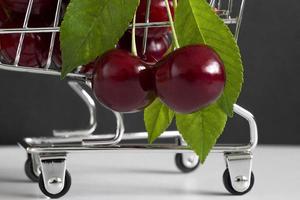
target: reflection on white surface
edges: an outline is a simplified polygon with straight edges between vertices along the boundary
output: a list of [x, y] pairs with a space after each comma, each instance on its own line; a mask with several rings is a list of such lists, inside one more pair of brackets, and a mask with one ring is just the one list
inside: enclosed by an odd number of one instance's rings
[[[225, 168], [224, 160], [222, 154], [211, 154], [208, 158], [206, 163], [193, 173], [189, 174], [183, 174], [179, 172], [174, 163], [174, 155], [170, 154], [143, 153], [129, 154], [124, 153], [120, 154], [116, 153], [109, 154], [93, 153], [88, 154], [71, 154], [68, 158], [67, 166], [72, 176], [72, 186], [69, 193], [62, 199], [71, 200], [82, 200], [84, 199], [95, 200], [103, 199], [108, 200], [114, 199], [118, 200], [153, 199], [160, 200], [164, 199], [171, 200], [203, 200], [212, 199], [233, 200], [232, 196], [228, 194], [223, 185], [222, 180], [222, 175]], [[300, 147], [276, 147], [269, 146], [265, 147], [259, 147], [254, 153], [254, 172], [256, 180], [253, 190], [249, 193], [240, 197], [234, 197], [234, 199], [248, 200], [267, 200], [298, 199], [300, 194], [299, 190], [300, 180]], [[23, 150], [16, 147], [12, 148], [2, 148], [0, 150], [0, 158], [6, 162], [1, 162], [0, 169], [0, 200], [46, 199], [41, 193], [36, 183], [32, 183], [24, 176], [23, 167], [26, 158]]]

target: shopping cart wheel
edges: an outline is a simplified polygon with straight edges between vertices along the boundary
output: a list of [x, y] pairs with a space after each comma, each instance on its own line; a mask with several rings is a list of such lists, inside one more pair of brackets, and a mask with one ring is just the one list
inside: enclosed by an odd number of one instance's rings
[[231, 181], [230, 174], [228, 169], [226, 169], [223, 174], [223, 183], [228, 192], [229, 192], [234, 195], [242, 195], [248, 193], [252, 188], [254, 184], [255, 180], [253, 172], [251, 172], [251, 177], [250, 184], [248, 188], [248, 189], [243, 192], [236, 191], [233, 187]]
[[185, 173], [188, 173], [194, 171], [198, 167], [200, 163], [198, 158], [195, 154], [187, 153], [183, 154], [181, 153], [177, 153], [175, 157], [175, 162], [178, 169]]
[[47, 188], [46, 190], [44, 182], [43, 177], [42, 173], [39, 178], [39, 185], [40, 189], [43, 193], [43, 194], [52, 199], [57, 199], [65, 195], [69, 190], [71, 186], [71, 177], [70, 173], [66, 170], [65, 177], [64, 187], [63, 187], [62, 191], [56, 194], [53, 194], [47, 191]]
[[26, 175], [30, 180], [34, 182], [38, 182], [39, 180], [39, 178], [35, 173], [33, 169], [33, 164], [31, 155], [29, 154], [24, 166], [25, 173]]

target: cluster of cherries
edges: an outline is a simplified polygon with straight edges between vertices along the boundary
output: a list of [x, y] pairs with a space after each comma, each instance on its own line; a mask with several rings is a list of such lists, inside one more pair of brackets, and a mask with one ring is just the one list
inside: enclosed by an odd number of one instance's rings
[[[1, 62], [7, 64], [15, 64], [20, 66], [40, 68], [45, 66], [47, 63], [51, 38], [51, 33], [26, 33], [24, 36], [23, 43], [20, 55], [19, 61], [15, 63], [15, 59], [17, 52], [21, 35], [16, 33], [14, 34], [0, 34], [0, 46]], [[27, 0], [0, 0], [0, 28], [22, 28], [23, 26], [26, 13], [29, 1]], [[52, 27], [54, 21], [57, 5], [57, 1], [53, 0], [34, 0], [32, 5], [27, 27], [35, 28], [44, 27]], [[57, 43], [54, 48], [53, 57], [54, 62], [59, 68], [61, 65], [61, 54], [59, 45], [59, 35], [55, 42]], [[62, 12], [64, 12], [69, 0], [62, 0]]]
[[[138, 55], [134, 56], [131, 52], [131, 46], [132, 30], [127, 30], [114, 49], [109, 51], [81, 69], [81, 73], [92, 74], [92, 80], [93, 90], [98, 100], [106, 107], [119, 112], [134, 112], [145, 109], [157, 96], [173, 110], [180, 113], [191, 113], [203, 108], [216, 101], [222, 93], [224, 88], [226, 79], [224, 65], [215, 51], [206, 45], [192, 45], [177, 49], [167, 54], [172, 42], [170, 28], [166, 27], [149, 28], [146, 48], [143, 52], [143, 46], [144, 28], [137, 29], [135, 34]], [[23, 46], [18, 65], [32, 67], [42, 67], [46, 65], [51, 37], [51, 33], [26, 33], [24, 39]], [[0, 0], [0, 28], [15, 28], [22, 27], [28, 3], [28, 0]], [[53, 0], [34, 0], [28, 27], [50, 27], [53, 22], [57, 2]], [[19, 42], [20, 34], [0, 34], [0, 53], [2, 58], [1, 62], [13, 65]], [[151, 0], [149, 22], [155, 22], [169, 21], [165, 0]], [[52, 59], [57, 67], [61, 67], [62, 63], [60, 48], [59, 35], [56, 39]], [[141, 0], [136, 15], [137, 24], [145, 22], [147, 0]], [[171, 14], [174, 15], [173, 1], [169, 0]], [[63, 9], [68, 4], [68, 0], [63, 0]]]
[[[51, 33], [29, 33], [24, 35], [23, 46], [18, 64], [23, 66], [34, 67], [40, 67], [46, 65], [51, 37]], [[0, 28], [22, 28], [29, 0], [0, 0]], [[49, 27], [53, 22], [56, 7], [56, 3], [51, 0], [34, 0], [29, 21], [28, 22], [28, 27]], [[19, 43], [20, 35], [22, 34], [0, 34], [0, 51], [2, 58], [1, 62], [8, 64], [14, 64], [15, 59]]]
[[[133, 112], [141, 110], [149, 105], [157, 96], [167, 105], [176, 112], [183, 113], [190, 113], [195, 112], [207, 106], [217, 100], [222, 93], [224, 88], [226, 79], [224, 66], [221, 60], [215, 51], [206, 45], [193, 45], [180, 48], [166, 55], [165, 55], [171, 44], [170, 33], [170, 28], [150, 28], [147, 49], [144, 55], [142, 51], [142, 38], [144, 33], [144, 29], [137, 29], [136, 34], [137, 42], [138, 56], [134, 56], [129, 52], [131, 44], [131, 33], [128, 31], [117, 45], [126, 48], [110, 50], [100, 57], [93, 64], [94, 68], [93, 75], [93, 89], [96, 96], [101, 103], [113, 110], [121, 112]], [[149, 22], [158, 22], [169, 21], [166, 5], [164, 0], [152, 0], [150, 11]], [[145, 22], [146, 0], [141, 0], [136, 15], [137, 22]], [[172, 0], [169, 0], [172, 16], [174, 12]]]

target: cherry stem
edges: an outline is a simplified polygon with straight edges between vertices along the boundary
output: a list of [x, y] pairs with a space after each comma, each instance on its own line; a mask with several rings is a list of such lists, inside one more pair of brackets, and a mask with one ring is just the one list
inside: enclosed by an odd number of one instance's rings
[[174, 23], [170, 7], [169, 3], [168, 1], [170, 0], [165, 0], [165, 2], [166, 6], [169, 19], [169, 21], [171, 26], [173, 38], [175, 43], [175, 48], [177, 48], [175, 49], [180, 48], [177, 36], [175, 29]]
[[133, 18], [133, 22], [132, 35], [132, 39], [131, 50], [133, 55], [135, 56], [139, 55], [137, 54], [136, 39], [135, 35], [136, 31], [136, 13]]
[[175, 10], [176, 10], [178, 3], [178, 1], [177, 0], [173, 0], [174, 11]]

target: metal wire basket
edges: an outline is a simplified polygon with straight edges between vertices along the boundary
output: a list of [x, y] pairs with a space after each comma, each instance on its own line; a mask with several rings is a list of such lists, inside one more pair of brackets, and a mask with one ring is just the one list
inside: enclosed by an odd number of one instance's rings
[[[171, 138], [175, 140], [175, 144], [146, 145], [144, 144], [130, 144], [131, 140], [148, 138], [146, 132], [126, 134], [122, 114], [117, 112], [113, 112], [116, 118], [116, 130], [115, 134], [98, 135], [92, 135], [97, 127], [96, 112], [96, 104], [93, 99], [86, 91], [91, 85], [90, 79], [89, 75], [74, 72], [67, 75], [67, 79], [70, 86], [86, 104], [90, 113], [89, 125], [86, 129], [78, 130], [53, 130], [54, 137], [50, 138], [26, 138], [19, 144], [25, 149], [28, 154], [28, 158], [25, 164], [25, 170], [26, 174], [31, 180], [39, 182], [40, 189], [47, 196], [53, 198], [58, 198], [67, 193], [70, 187], [70, 174], [66, 168], [66, 159], [68, 154], [76, 152], [105, 151], [115, 152], [116, 151], [131, 151], [129, 152], [143, 151], [147, 152], [152, 151], [171, 152], [176, 154], [175, 158], [177, 167], [184, 172], [190, 172], [196, 169], [199, 164], [199, 159], [188, 147], [177, 131], [166, 132], [160, 137], [165, 138]], [[51, 68], [53, 50], [55, 42], [55, 38], [60, 30], [59, 23], [62, 0], [57, 0], [57, 6], [52, 27], [29, 27], [28, 23], [31, 16], [32, 6], [35, 0], [29, 0], [27, 10], [24, 19], [22, 28], [0, 28], [0, 34], [20, 34], [20, 39], [13, 64], [0, 63], [0, 70], [46, 75], [59, 77], [61, 75], [60, 70]], [[223, 176], [224, 185], [228, 191], [234, 194], [244, 194], [251, 190], [254, 183], [254, 177], [252, 173], [252, 152], [256, 147], [258, 139], [256, 123], [251, 113], [236, 104], [233, 111], [249, 122], [250, 140], [248, 144], [234, 145], [222, 145], [218, 143], [211, 152], [224, 153], [226, 164], [226, 169]], [[51, 33], [51, 38], [46, 66], [42, 68], [31, 68], [19, 65], [20, 56], [23, 48], [25, 34], [30, 33]], [[231, 26], [235, 26], [234, 30], [235, 38], [238, 39], [239, 32], [241, 25], [245, 2], [245, 0], [210, 0], [209, 4], [216, 9], [219, 16], [223, 19], [225, 23]], [[149, 15], [151, 0], [147, 0], [147, 8], [145, 23], [137, 23], [135, 28], [144, 28], [145, 32], [143, 42], [143, 48], [146, 49], [148, 30], [154, 27], [162, 27], [169, 26], [170, 22], [149, 22]], [[127, 140], [125, 144], [120, 144], [120, 140]]]

